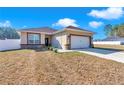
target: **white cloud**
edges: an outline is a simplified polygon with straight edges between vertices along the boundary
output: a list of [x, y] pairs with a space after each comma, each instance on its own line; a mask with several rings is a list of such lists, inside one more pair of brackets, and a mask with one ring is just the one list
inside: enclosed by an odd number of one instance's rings
[[123, 16], [124, 13], [123, 8], [116, 7], [118, 8], [113, 7], [112, 8], [108, 8], [103, 10], [93, 10], [89, 13], [87, 14], [90, 16], [98, 18], [109, 19], [117, 19]]
[[71, 25], [72, 26], [78, 27], [80, 25], [76, 24], [76, 20], [68, 18], [62, 18], [64, 19], [59, 19], [57, 23], [56, 21], [55, 25], [54, 23], [53, 26], [59, 26], [66, 27]]
[[25, 25], [21, 28], [26, 28], [28, 26]]
[[7, 20], [4, 22], [0, 22], [0, 27], [11, 27], [11, 22]]
[[89, 21], [89, 26], [94, 27], [92, 28], [97, 28], [102, 25], [103, 25], [103, 22], [91, 21], [90, 23]]

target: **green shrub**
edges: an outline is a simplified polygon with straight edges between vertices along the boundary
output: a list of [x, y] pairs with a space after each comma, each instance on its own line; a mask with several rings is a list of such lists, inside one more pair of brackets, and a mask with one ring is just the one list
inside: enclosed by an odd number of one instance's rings
[[55, 48], [53, 51], [56, 53], [58, 53], [58, 50]]
[[58, 52], [57, 48], [50, 46], [48, 46], [48, 50], [49, 50], [53, 51], [57, 53]]
[[52, 51], [55, 49], [52, 47], [49, 49]]
[[52, 51], [53, 49], [53, 47], [52, 46], [48, 46], [47, 49]]
[[48, 46], [47, 49], [50, 50], [50, 47], [52, 46]]
[[48, 49], [52, 51], [53, 51], [53, 47], [51, 45]]

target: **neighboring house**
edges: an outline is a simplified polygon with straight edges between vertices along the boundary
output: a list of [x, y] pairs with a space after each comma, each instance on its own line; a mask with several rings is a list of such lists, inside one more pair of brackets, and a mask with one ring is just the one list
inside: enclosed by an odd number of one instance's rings
[[102, 44], [115, 45], [124, 45], [124, 37], [114, 36], [110, 36], [102, 40], [96, 40], [92, 43], [95, 44]]
[[23, 29], [19, 30], [21, 33], [21, 48], [42, 48], [42, 47], [51, 45], [51, 46], [61, 49], [72, 49], [83, 48], [87, 48], [92, 47], [92, 40], [93, 32], [91, 32], [86, 30], [71, 26], [69, 26], [65, 28], [60, 30], [55, 30], [51, 28], [48, 27], [36, 28]]
[[124, 43], [124, 37], [115, 36], [112, 36], [108, 37], [102, 40], [105, 41], [123, 41]]

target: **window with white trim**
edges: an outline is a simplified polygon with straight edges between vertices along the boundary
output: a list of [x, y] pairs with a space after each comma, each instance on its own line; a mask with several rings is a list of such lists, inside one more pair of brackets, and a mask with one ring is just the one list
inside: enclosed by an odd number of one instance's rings
[[40, 44], [40, 34], [28, 34], [28, 44]]

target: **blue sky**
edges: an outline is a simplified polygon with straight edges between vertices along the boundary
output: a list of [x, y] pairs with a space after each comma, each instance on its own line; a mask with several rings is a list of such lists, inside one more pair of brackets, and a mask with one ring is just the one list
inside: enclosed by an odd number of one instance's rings
[[106, 37], [104, 32], [103, 29], [106, 23], [107, 24], [117, 24], [124, 23], [123, 21], [124, 19], [124, 12], [123, 8], [115, 8], [101, 7], [97, 8], [93, 7], [84, 7], [86, 8], [80, 7], [75, 8], [70, 7], [66, 8], [50, 8], [52, 7], [47, 8], [43, 7], [39, 8], [23, 8], [11, 8], [7, 7], [9, 8], [0, 8], [0, 26], [11, 26], [17, 29], [35, 27], [41, 27], [48, 26], [53, 28], [58, 29], [71, 25], [89, 30], [96, 32], [95, 36], [94, 34], [94, 39], [102, 39]]

